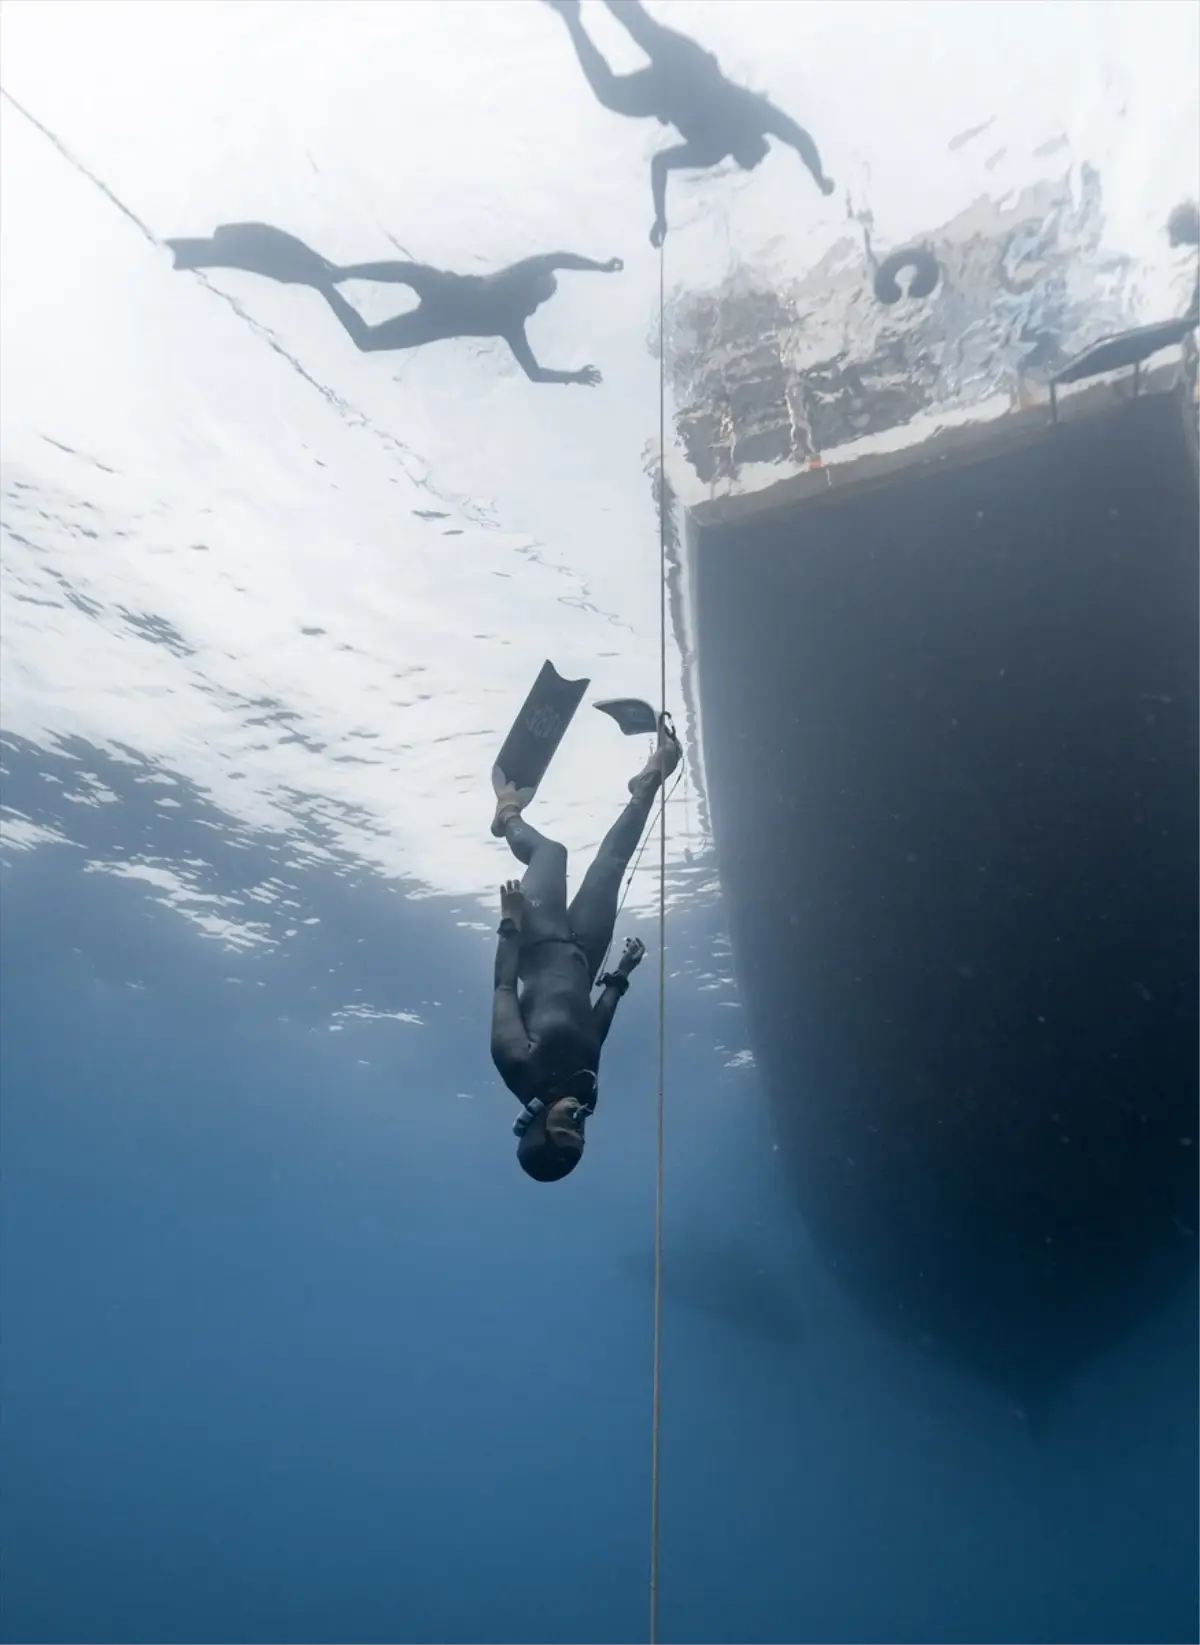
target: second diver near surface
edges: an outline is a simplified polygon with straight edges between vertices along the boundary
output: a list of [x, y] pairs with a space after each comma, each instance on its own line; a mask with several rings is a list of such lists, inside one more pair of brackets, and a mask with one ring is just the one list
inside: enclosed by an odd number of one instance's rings
[[[595, 386], [602, 378], [594, 365], [566, 371], [542, 366], [533, 355], [524, 329], [530, 317], [557, 291], [556, 271], [619, 272], [624, 266], [618, 257], [602, 262], [565, 251], [535, 255], [488, 274], [459, 274], [412, 261], [390, 260], [336, 266], [294, 236], [265, 223], [223, 224], [207, 239], [167, 239], [178, 270], [234, 269], [254, 273], [279, 283], [309, 286], [322, 296], [354, 344], [362, 353], [405, 350], [440, 340], [495, 337], [504, 340], [527, 377], [535, 383]], [[418, 307], [378, 324], [369, 324], [335, 287], [351, 279], [403, 285], [417, 295]]]
[[[505, 840], [526, 870], [522, 881], [503, 885], [494, 978], [491, 1055], [504, 1082], [523, 1105], [517, 1124], [519, 1165], [537, 1181], [557, 1181], [573, 1170], [583, 1155], [586, 1124], [596, 1104], [599, 1059], [615, 1010], [646, 950], [638, 939], [628, 939], [615, 971], [597, 976], [613, 937], [621, 882], [649, 818], [657, 794], [682, 757], [667, 716], [660, 716], [656, 746], [642, 770], [628, 784], [631, 799], [606, 835], [574, 898], [567, 903], [567, 847], [540, 834], [521, 815], [522, 801], [512, 785], [499, 788], [492, 832]], [[598, 982], [602, 990], [593, 1003], [592, 992]]]
[[795, 150], [824, 196], [833, 192], [834, 182], [826, 176], [816, 144], [808, 132], [764, 96], [734, 83], [724, 74], [716, 57], [691, 39], [651, 17], [639, 0], [605, 0], [608, 8], [650, 60], [648, 66], [626, 74], [615, 74], [583, 28], [579, 0], [545, 0], [564, 20], [581, 69], [595, 97], [606, 109], [631, 118], [656, 118], [660, 124], [674, 126], [684, 142], [655, 154], [651, 163], [651, 185], [655, 216], [650, 237], [655, 248], [661, 246], [667, 233], [666, 192], [668, 173], [680, 169], [710, 169], [729, 157], [745, 170], [755, 169], [768, 154], [771, 137]]

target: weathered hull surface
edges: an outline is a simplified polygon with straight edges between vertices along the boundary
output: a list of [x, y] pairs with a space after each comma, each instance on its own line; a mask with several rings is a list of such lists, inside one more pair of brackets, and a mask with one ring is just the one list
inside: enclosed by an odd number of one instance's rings
[[1176, 395], [1156, 395], [1045, 434], [1023, 449], [949, 469], [894, 476], [884, 488], [697, 531], [691, 565], [708, 793], [742, 996], [809, 1227], [843, 1279], [887, 1325], [953, 1356], [1035, 1405], [1192, 1271], [1196, 1255], [1198, 1031], [1198, 518], [1193, 436]]

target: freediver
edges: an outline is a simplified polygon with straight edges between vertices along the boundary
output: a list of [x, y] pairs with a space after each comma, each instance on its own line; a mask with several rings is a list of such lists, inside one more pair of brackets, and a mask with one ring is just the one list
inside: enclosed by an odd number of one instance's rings
[[604, 0], [608, 7], [651, 60], [650, 67], [625, 75], [615, 75], [583, 29], [578, 0], [543, 0], [563, 17], [584, 74], [599, 103], [614, 112], [636, 118], [656, 118], [661, 124], [674, 126], [685, 142], [655, 155], [650, 166], [655, 219], [650, 236], [652, 246], [660, 247], [667, 232], [665, 201], [668, 172], [681, 169], [708, 169], [730, 156], [745, 170], [753, 170], [768, 154], [768, 136], [795, 148], [823, 194], [829, 195], [836, 186], [825, 174], [812, 136], [763, 96], [733, 83], [724, 75], [716, 57], [685, 36], [650, 18], [639, 0]]
[[[415, 262], [394, 260], [340, 266], [332, 264], [295, 237], [263, 223], [222, 225], [210, 239], [168, 239], [178, 270], [229, 268], [260, 274], [281, 283], [305, 285], [320, 292], [360, 352], [398, 351], [441, 340], [469, 337], [496, 337], [505, 341], [529, 380], [539, 383], [598, 385], [602, 374], [592, 365], [568, 372], [542, 366], [535, 359], [526, 336], [525, 323], [557, 290], [556, 269], [616, 273], [624, 267], [619, 257], [603, 262], [563, 251], [533, 256], [486, 275], [462, 275]], [[407, 285], [418, 297], [418, 308], [376, 325], [368, 324], [335, 288], [339, 283], [355, 279]]]
[[[586, 1122], [596, 1106], [599, 1056], [618, 1004], [646, 950], [639, 939], [628, 938], [615, 971], [597, 976], [613, 937], [621, 881], [646, 825], [656, 795], [682, 758], [678, 742], [666, 716], [659, 716], [656, 748], [628, 786], [632, 797], [602, 843], [573, 900], [567, 905], [567, 848], [537, 832], [520, 814], [525, 803], [511, 783], [497, 786], [493, 834], [504, 839], [526, 870], [522, 881], [503, 884], [494, 977], [491, 1056], [504, 1082], [524, 1107], [516, 1123], [518, 1163], [529, 1176], [541, 1182], [557, 1181], [573, 1170], [583, 1155]], [[591, 991], [598, 982], [602, 991], [593, 1004]]]

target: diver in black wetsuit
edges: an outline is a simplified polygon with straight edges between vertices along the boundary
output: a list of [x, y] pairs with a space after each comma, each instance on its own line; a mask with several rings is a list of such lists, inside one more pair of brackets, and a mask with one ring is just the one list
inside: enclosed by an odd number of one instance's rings
[[655, 154], [650, 168], [655, 218], [650, 237], [655, 248], [661, 245], [667, 232], [665, 203], [667, 172], [677, 169], [708, 169], [730, 156], [746, 171], [755, 168], [768, 154], [767, 137], [772, 136], [796, 150], [824, 195], [831, 194], [835, 185], [825, 174], [812, 136], [762, 96], [734, 84], [723, 75], [717, 59], [693, 41], [651, 18], [638, 0], [604, 0], [609, 8], [651, 60], [651, 67], [626, 75], [615, 76], [582, 27], [578, 0], [545, 0], [565, 21], [582, 70], [600, 104], [615, 112], [633, 117], [653, 117], [678, 129], [684, 144]]
[[[267, 224], [223, 224], [210, 239], [174, 239], [164, 242], [173, 250], [177, 269], [234, 268], [256, 273], [283, 283], [307, 285], [320, 292], [358, 349], [365, 352], [402, 350], [435, 341], [467, 337], [498, 337], [505, 341], [531, 382], [594, 386], [602, 380], [599, 371], [590, 364], [572, 372], [543, 367], [534, 359], [525, 331], [526, 320], [557, 291], [556, 269], [617, 273], [624, 267], [619, 257], [603, 262], [560, 251], [531, 257], [487, 275], [461, 275], [414, 262], [395, 260], [335, 266], [296, 238]], [[369, 325], [336, 289], [336, 285], [353, 278], [408, 286], [420, 299], [416, 309], [379, 324]]]
[[[640, 839], [658, 791], [682, 757], [674, 735], [661, 719], [657, 745], [642, 771], [628, 784], [632, 798], [604, 839], [574, 899], [567, 905], [567, 848], [535, 831], [520, 815], [521, 802], [512, 786], [499, 789], [493, 833], [505, 839], [526, 870], [522, 883], [509, 882], [502, 888], [499, 939], [495, 963], [491, 1050], [496, 1068], [525, 1109], [516, 1124], [519, 1164], [536, 1181], [555, 1181], [567, 1175], [583, 1156], [585, 1124], [595, 1106], [600, 1053], [618, 1003], [646, 949], [638, 939], [629, 939], [615, 971], [596, 977], [612, 939], [621, 880]], [[603, 990], [593, 1004], [592, 989], [598, 980]]]

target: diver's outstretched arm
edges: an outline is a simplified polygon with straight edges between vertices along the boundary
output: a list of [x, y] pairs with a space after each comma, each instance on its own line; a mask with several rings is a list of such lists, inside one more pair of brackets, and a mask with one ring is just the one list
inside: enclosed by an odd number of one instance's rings
[[528, 257], [504, 272], [510, 274], [525, 272], [553, 272], [561, 270], [613, 273], [622, 271], [624, 266], [621, 258], [611, 258], [602, 262], [579, 255], [565, 252], [555, 252]]
[[593, 387], [601, 381], [600, 373], [592, 366], [586, 366], [577, 371], [562, 371], [540, 366], [532, 354], [524, 329], [520, 327], [504, 334], [504, 338], [530, 381], [538, 383], [579, 384]]
[[651, 180], [655, 219], [650, 235], [651, 243], [656, 248], [661, 246], [666, 236], [667, 228], [665, 200], [668, 172], [677, 169], [704, 169], [712, 163], [712, 155], [688, 142], [674, 148], [662, 151], [653, 156], [651, 164]]
[[818, 149], [810, 134], [787, 115], [763, 99], [763, 105], [766, 115], [763, 125], [764, 134], [772, 136], [791, 147], [798, 153], [824, 195], [830, 195], [836, 185], [824, 173]]

